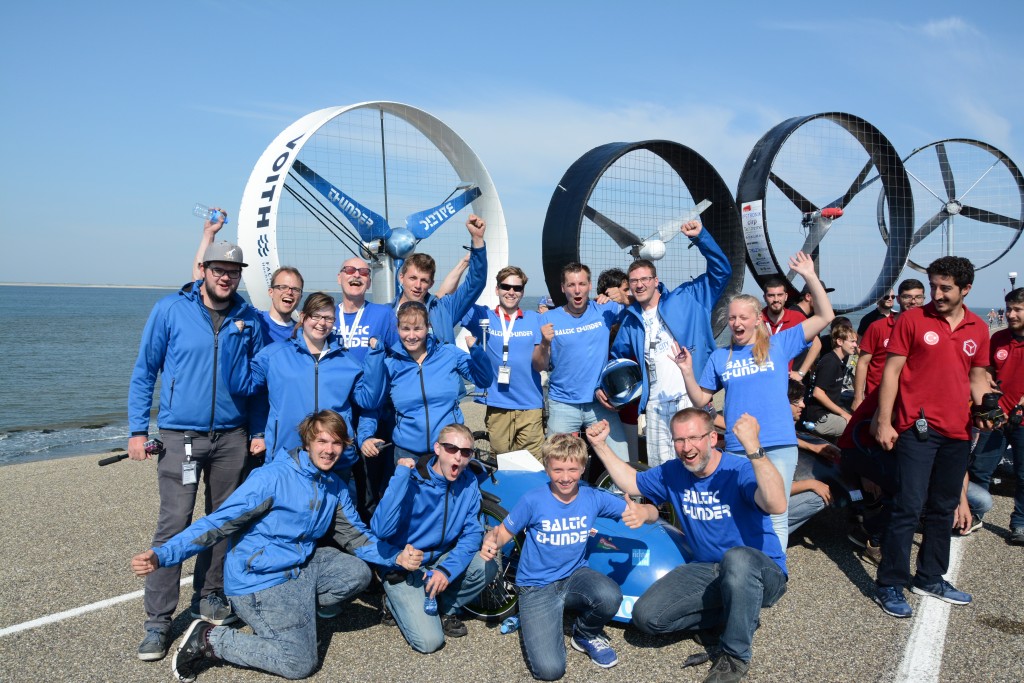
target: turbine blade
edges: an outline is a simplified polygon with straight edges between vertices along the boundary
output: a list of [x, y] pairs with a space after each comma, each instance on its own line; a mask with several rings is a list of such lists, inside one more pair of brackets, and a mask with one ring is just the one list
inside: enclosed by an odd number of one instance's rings
[[630, 231], [586, 204], [583, 211], [585, 216], [608, 234], [620, 249], [628, 249], [634, 246], [638, 246], [642, 244], [642, 240]]
[[768, 177], [788, 199], [803, 213], [811, 213], [818, 210], [816, 206], [791, 186], [774, 173], [770, 172]]
[[955, 183], [952, 170], [949, 161], [944, 143], [938, 143], [935, 147], [941, 174], [946, 193], [949, 200], [956, 200], [956, 194]]
[[963, 205], [960, 214], [968, 218], [982, 222], [994, 224], [1010, 228], [1019, 231], [1024, 229], [1024, 221], [997, 214], [991, 211], [971, 206]]
[[913, 235], [911, 243], [911, 249], [925, 239], [949, 218], [949, 213], [943, 208], [935, 215], [919, 228]]

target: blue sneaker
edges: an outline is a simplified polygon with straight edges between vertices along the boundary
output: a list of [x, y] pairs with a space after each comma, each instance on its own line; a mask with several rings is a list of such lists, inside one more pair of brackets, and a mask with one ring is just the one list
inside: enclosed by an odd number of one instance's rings
[[933, 584], [923, 585], [918, 585], [916, 581], [911, 585], [911, 591], [918, 595], [934, 597], [954, 605], [966, 605], [972, 603], [972, 596], [965, 592], [955, 589], [949, 582], [940, 579], [939, 581]]
[[614, 650], [608, 643], [607, 639], [599, 635], [587, 640], [577, 633], [574, 626], [571, 644], [574, 649], [588, 655], [593, 663], [603, 668], [610, 668], [616, 665], [618, 662], [617, 656]]
[[888, 615], [899, 618], [908, 618], [912, 616], [913, 611], [905, 598], [901, 588], [893, 586], [877, 586], [873, 599], [881, 608]]

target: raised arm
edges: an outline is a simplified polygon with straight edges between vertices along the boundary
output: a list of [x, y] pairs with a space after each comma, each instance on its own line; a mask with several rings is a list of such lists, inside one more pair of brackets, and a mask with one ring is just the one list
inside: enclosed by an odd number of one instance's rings
[[586, 432], [586, 437], [617, 487], [624, 492], [632, 496], [640, 495], [636, 480], [637, 471], [626, 462], [622, 460], [608, 447], [606, 440], [610, 432], [610, 428], [606, 420], [602, 420], [587, 427]]
[[442, 281], [435, 292], [435, 296], [441, 297], [454, 292], [458, 287], [462, 277], [469, 265], [471, 254], [467, 253], [462, 259], [460, 259]]
[[548, 370], [550, 366], [551, 346], [554, 336], [554, 330], [552, 322], [541, 325], [542, 340], [540, 344], [535, 344], [532, 359], [532, 363], [533, 369], [537, 372], [542, 372]]
[[814, 263], [812, 259], [802, 252], [798, 252], [788, 260], [792, 270], [803, 277], [810, 292], [815, 314], [801, 323], [805, 334], [805, 340], [812, 341], [835, 317], [832, 307], [824, 288], [814, 269]]
[[193, 262], [192, 271], [192, 280], [194, 281], [203, 277], [203, 273], [201, 267], [207, 249], [215, 240], [217, 234], [223, 226], [227, 216], [226, 212], [222, 209], [218, 207], [213, 207], [215, 211], [219, 212], [217, 221], [205, 221], [202, 236]]
[[[750, 459], [758, 485], [754, 498], [756, 503], [761, 510], [769, 514], [781, 514], [787, 510], [787, 499], [784, 485], [781, 476], [768, 457], [764, 456]], [[745, 413], [733, 424], [733, 431], [748, 456], [755, 453], [761, 448], [759, 438], [759, 425], [755, 417]]]
[[714, 394], [709, 392], [699, 385], [695, 377], [693, 370], [693, 361], [692, 356], [686, 347], [680, 347], [677, 342], [673, 342], [674, 360], [683, 377], [688, 396], [694, 406], [705, 406], [708, 402], [712, 400]]

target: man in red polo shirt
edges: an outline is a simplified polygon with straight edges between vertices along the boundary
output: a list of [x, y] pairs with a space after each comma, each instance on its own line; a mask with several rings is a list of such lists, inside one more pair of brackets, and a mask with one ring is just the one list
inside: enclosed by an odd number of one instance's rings
[[882, 540], [882, 559], [876, 578], [875, 601], [892, 617], [910, 617], [913, 613], [901, 589], [910, 582], [910, 553], [915, 529], [924, 509], [923, 536], [911, 591], [958, 605], [971, 603], [971, 595], [957, 590], [941, 577], [948, 570], [951, 529], [969, 459], [971, 432], [970, 400], [978, 404], [991, 385], [986, 367], [989, 359], [988, 325], [963, 305], [973, 283], [974, 267], [968, 259], [946, 255], [932, 262], [927, 269], [932, 301], [925, 306], [900, 314], [887, 348], [888, 355], [879, 389], [879, 405], [871, 429], [882, 449], [895, 451], [897, 488], [888, 528]]
[[[859, 346], [860, 350], [854, 381], [854, 396], [852, 406], [853, 411], [864, 401], [865, 396], [879, 386], [886, 359], [886, 349], [899, 313], [893, 312], [890, 316], [880, 318], [869, 325], [862, 336]], [[925, 299], [923, 283], [916, 279], [908, 279], [899, 284], [898, 297], [901, 312], [924, 305]]]
[[[762, 319], [769, 333], [773, 335], [802, 323], [809, 315], [806, 310], [798, 305], [792, 308], [786, 308], [790, 284], [785, 278], [776, 275], [766, 278], [763, 291], [763, 297], [766, 305], [762, 310]], [[790, 378], [804, 383], [804, 377], [813, 368], [821, 349], [821, 342], [816, 336], [812, 341], [811, 346], [790, 362]], [[826, 288], [826, 292], [836, 291], [832, 288]]]
[[987, 490], [994, 470], [998, 465], [1009, 443], [1012, 450], [1016, 486], [1014, 510], [1010, 518], [1010, 534], [1007, 540], [1012, 545], [1024, 545], [1024, 426], [1019, 421], [1024, 411], [1024, 288], [1016, 288], [1005, 296], [1006, 319], [1008, 327], [995, 333], [990, 340], [991, 370], [1003, 394], [999, 403], [1000, 408], [1009, 419], [1004, 426], [989, 433], [983, 432], [975, 449], [975, 457], [969, 469], [970, 479]]

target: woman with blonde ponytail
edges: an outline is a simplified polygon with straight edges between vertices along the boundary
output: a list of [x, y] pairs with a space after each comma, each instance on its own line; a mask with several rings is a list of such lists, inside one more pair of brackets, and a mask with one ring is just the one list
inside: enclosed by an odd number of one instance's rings
[[[789, 260], [790, 268], [805, 279], [812, 296], [815, 314], [798, 325], [771, 336], [761, 318], [761, 301], [749, 295], [736, 295], [729, 302], [729, 325], [732, 335], [729, 346], [712, 352], [699, 381], [694, 377], [690, 354], [685, 348], [679, 349], [676, 361], [682, 372], [688, 395], [695, 406], [706, 405], [717, 391], [725, 389], [724, 412], [727, 427], [725, 451], [743, 455], [744, 451], [731, 428], [740, 415], [748, 413], [758, 420], [762, 447], [783, 478], [788, 499], [798, 456], [796, 436], [788, 399], [789, 361], [800, 353], [835, 316], [823, 286], [815, 273], [812, 259], [800, 251]], [[788, 512], [772, 515], [773, 526], [784, 549], [788, 541]]]

